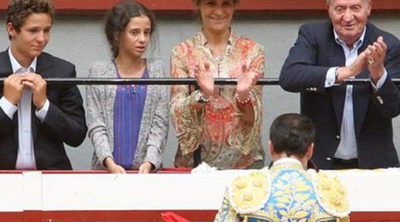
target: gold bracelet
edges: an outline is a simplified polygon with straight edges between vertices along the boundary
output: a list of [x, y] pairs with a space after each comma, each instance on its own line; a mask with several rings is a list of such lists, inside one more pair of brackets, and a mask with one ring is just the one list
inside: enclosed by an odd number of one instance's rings
[[242, 100], [238, 97], [240, 96], [236, 96], [236, 99], [238, 103], [243, 105], [247, 104], [251, 102], [251, 95], [249, 92], [248, 95], [246, 99]]

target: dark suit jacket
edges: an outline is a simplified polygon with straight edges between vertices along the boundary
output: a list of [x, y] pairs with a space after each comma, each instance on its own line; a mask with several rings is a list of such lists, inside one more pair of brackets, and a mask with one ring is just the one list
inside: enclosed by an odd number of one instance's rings
[[[327, 72], [329, 68], [337, 66], [345, 66], [345, 57], [342, 47], [334, 41], [333, 27], [330, 22], [322, 22], [318, 23], [306, 24], [300, 28], [297, 41], [291, 49], [280, 74], [280, 84], [285, 90], [293, 92], [301, 92], [301, 112], [314, 120], [317, 131], [313, 159], [320, 168], [330, 168], [332, 159], [337, 149], [340, 139], [340, 133], [346, 89], [344, 84], [328, 88], [324, 87]], [[378, 36], [383, 36], [384, 40], [388, 47], [385, 63], [388, 76], [382, 87], [378, 91], [374, 90], [371, 84], [354, 85], [353, 92], [354, 120], [359, 162], [359, 168], [374, 168], [399, 166], [398, 156], [393, 142], [392, 119], [400, 113], [400, 95], [399, 90], [391, 80], [393, 78], [400, 78], [400, 41], [392, 35], [379, 29], [368, 22], [364, 42], [359, 50], [359, 54], [370, 44], [377, 40]], [[369, 78], [369, 73], [366, 68], [357, 78]]]
[[[77, 87], [73, 85], [47, 85], [47, 96], [50, 103], [49, 110], [43, 122], [38, 119], [34, 113], [34, 107], [32, 104], [32, 130], [34, 147], [37, 169], [42, 170], [67, 170], [72, 169], [70, 161], [66, 154], [63, 143], [73, 146], [79, 146], [85, 138], [87, 129], [86, 124], [82, 98]], [[0, 107], [0, 169], [15, 169], [18, 150], [18, 116], [16, 112], [14, 118], [10, 119]], [[36, 73], [40, 74], [44, 78], [76, 78], [75, 66], [70, 63], [43, 52], [37, 59]], [[4, 78], [13, 73], [7, 50], [0, 53], [0, 78]], [[3, 89], [0, 93], [0, 98], [2, 97]]]

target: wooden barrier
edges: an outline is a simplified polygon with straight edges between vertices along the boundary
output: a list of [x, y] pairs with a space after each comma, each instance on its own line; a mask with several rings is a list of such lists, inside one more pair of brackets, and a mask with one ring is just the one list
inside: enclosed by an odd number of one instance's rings
[[[0, 221], [41, 222], [86, 222], [90, 221], [103, 222], [130, 221], [161, 221], [161, 212], [172, 211], [193, 221], [211, 221], [220, 205], [225, 186], [232, 178], [248, 171], [221, 171], [208, 174], [189, 174], [181, 170], [177, 172], [169, 170], [158, 174], [142, 175], [131, 172], [127, 174], [119, 175], [91, 171], [77, 172], [42, 172], [38, 171], [16, 172], [0, 171], [1, 188], [0, 193]], [[351, 217], [352, 221], [400, 221], [400, 206], [399, 202], [400, 192], [400, 169], [390, 169], [387, 170], [363, 171], [359, 170], [338, 172], [339, 176], [348, 188], [352, 213]]]

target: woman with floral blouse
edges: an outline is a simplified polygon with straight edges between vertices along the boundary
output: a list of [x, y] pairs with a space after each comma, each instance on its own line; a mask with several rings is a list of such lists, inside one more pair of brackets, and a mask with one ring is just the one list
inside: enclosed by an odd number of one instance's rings
[[[261, 143], [260, 131], [262, 120], [262, 94], [261, 87], [256, 86], [256, 81], [264, 75], [264, 56], [263, 47], [250, 39], [237, 36], [230, 26], [234, 12], [239, 0], [192, 0], [199, 12], [202, 23], [202, 30], [193, 37], [179, 44], [172, 50], [171, 61], [171, 76], [177, 78], [196, 78], [198, 86], [177, 85], [172, 87], [171, 93], [171, 112], [172, 122], [176, 131], [179, 145], [175, 161], [175, 167], [194, 167], [203, 161], [210, 165], [221, 169], [238, 168], [261, 168], [264, 164], [264, 153]], [[231, 86], [218, 86], [214, 84], [214, 78], [237, 78], [237, 85]]]

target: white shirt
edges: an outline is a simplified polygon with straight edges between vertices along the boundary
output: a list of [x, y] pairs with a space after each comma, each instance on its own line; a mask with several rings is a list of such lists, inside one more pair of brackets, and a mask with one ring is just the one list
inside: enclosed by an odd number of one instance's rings
[[[346, 85], [346, 93], [341, 127], [340, 136], [340, 142], [335, 154], [335, 158], [346, 159], [352, 159], [358, 157], [357, 144], [355, 133], [354, 119], [353, 100], [353, 85]], [[364, 40], [365, 34], [365, 27], [363, 33], [359, 40], [354, 43], [353, 48], [350, 49], [344, 41], [340, 39], [338, 35], [334, 29], [334, 34], [337, 45], [338, 44], [342, 47], [345, 55], [346, 61], [345, 60], [346, 66], [350, 65], [355, 61], [358, 56], [358, 50], [362, 45]], [[335, 85], [335, 71], [337, 67], [331, 67], [327, 72], [325, 83], [325, 87], [331, 87]], [[387, 72], [385, 68], [384, 75], [380, 78], [376, 85], [371, 81], [372, 86], [377, 90], [382, 86], [385, 81], [387, 77]]]
[[[34, 148], [32, 134], [31, 108], [32, 104], [32, 91], [29, 89], [24, 89], [23, 94], [20, 101], [17, 106], [11, 103], [3, 96], [0, 100], [0, 107], [6, 114], [10, 119], [13, 119], [16, 112], [18, 116], [18, 152], [16, 165], [16, 169], [36, 169], [36, 164], [34, 152]], [[27, 69], [22, 67], [11, 53], [11, 48], [9, 48], [8, 52], [13, 72], [14, 73], [34, 72], [36, 70], [37, 58], [34, 59]], [[40, 110], [36, 110], [35, 113], [36, 117], [41, 121], [45, 119], [47, 112], [49, 108], [49, 102], [50, 101], [46, 100], [45, 104]]]

